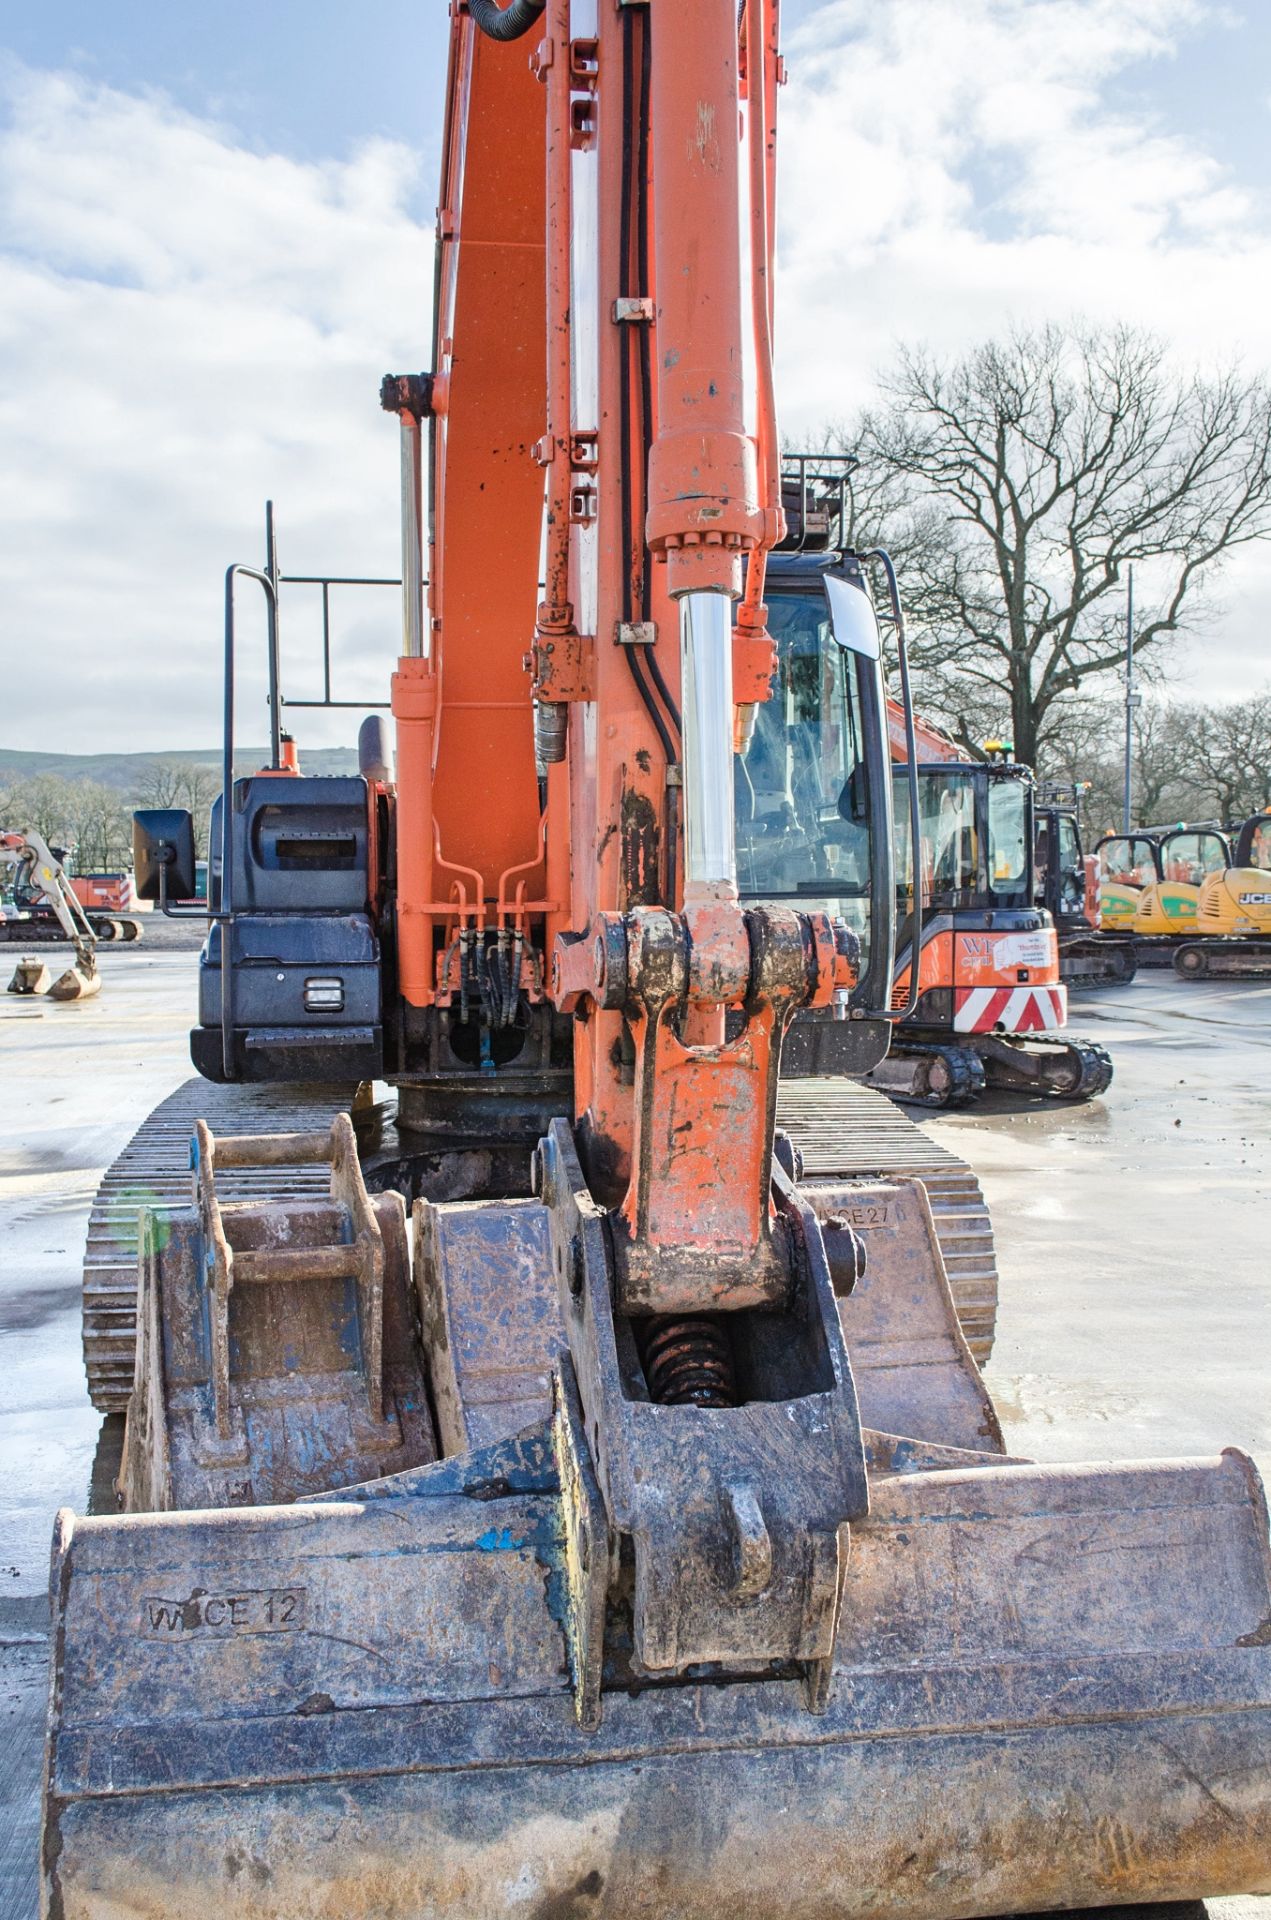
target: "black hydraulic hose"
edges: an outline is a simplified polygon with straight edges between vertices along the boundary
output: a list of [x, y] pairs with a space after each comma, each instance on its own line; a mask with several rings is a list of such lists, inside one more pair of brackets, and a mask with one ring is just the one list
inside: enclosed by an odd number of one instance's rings
[[536, 25], [544, 10], [546, 0], [511, 0], [507, 8], [500, 8], [494, 0], [469, 0], [469, 12], [480, 31], [495, 41], [509, 42], [520, 38]]
[[[633, 546], [630, 396], [630, 328], [624, 328], [619, 363], [620, 385], [620, 478], [623, 558], [622, 563], [624, 624], [631, 625], [634, 610], [631, 579]], [[622, 97], [623, 131], [620, 224], [619, 291], [624, 296], [629, 293], [632, 183], [632, 156], [631, 124], [633, 103], [632, 62], [632, 37], [634, 9], [624, 7]], [[624, 645], [631, 677], [656, 730], [668, 765], [674, 764], [676, 757], [674, 744], [644, 674], [640, 646], [629, 643]], [[643, 570], [647, 580], [647, 561]]]
[[[651, 9], [644, 9], [641, 16], [641, 45], [638, 148], [636, 162], [637, 257], [644, 264], [648, 258], [648, 148], [651, 81]], [[653, 433], [653, 414], [651, 368], [651, 326], [639, 327], [640, 393], [643, 428], [644, 471], [647, 476]], [[649, 669], [655, 685], [664, 703], [676, 735], [682, 737], [682, 717], [659, 663], [655, 645], [649, 649]], [[642, 619], [647, 623], [651, 617], [651, 577], [647, 556], [642, 571]]]
[[[642, 278], [648, 266], [648, 150], [651, 73], [651, 24], [648, 9], [644, 9], [640, 21], [640, 83], [635, 180], [633, 184], [636, 215], [636, 247]], [[679, 789], [669, 778], [678, 758], [676, 747], [663, 725], [656, 703], [650, 698], [645, 701], [663, 743], [668, 775], [663, 806], [663, 837], [665, 853], [665, 902], [674, 910], [677, 887], [677, 847], [679, 831]], [[645, 323], [637, 328], [642, 461], [646, 487], [653, 433], [653, 414], [651, 368], [651, 326]], [[654, 644], [646, 650], [650, 672], [677, 738], [683, 737], [681, 714], [663, 674]], [[648, 626], [652, 613], [652, 583], [649, 556], [641, 533], [641, 620]], [[628, 75], [632, 64], [631, 34], [634, 30], [634, 9], [628, 9], [625, 54]], [[628, 273], [628, 252], [623, 248], [623, 273]], [[642, 497], [642, 512], [648, 501]], [[626, 122], [629, 133], [630, 113]]]

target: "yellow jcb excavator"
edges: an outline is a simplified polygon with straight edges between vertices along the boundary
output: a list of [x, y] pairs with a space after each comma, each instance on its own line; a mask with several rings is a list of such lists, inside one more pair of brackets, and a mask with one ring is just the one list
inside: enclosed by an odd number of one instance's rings
[[1198, 891], [1194, 937], [1176, 946], [1172, 956], [1176, 972], [1185, 979], [1235, 975], [1265, 977], [1271, 973], [1271, 811], [1264, 811], [1245, 820], [1239, 831], [1230, 865], [1207, 873]]

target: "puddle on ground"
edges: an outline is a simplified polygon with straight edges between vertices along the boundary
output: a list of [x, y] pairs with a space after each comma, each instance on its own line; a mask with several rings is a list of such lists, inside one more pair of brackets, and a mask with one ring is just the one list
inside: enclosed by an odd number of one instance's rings
[[77, 1282], [43, 1288], [26, 1288], [0, 1294], [0, 1334], [32, 1330], [48, 1323], [62, 1315], [80, 1307], [82, 1290]]

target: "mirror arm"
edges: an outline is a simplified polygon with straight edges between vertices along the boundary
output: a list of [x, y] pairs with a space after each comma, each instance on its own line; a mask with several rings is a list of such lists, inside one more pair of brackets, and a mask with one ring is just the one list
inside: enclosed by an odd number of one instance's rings
[[167, 881], [168, 867], [176, 861], [176, 850], [164, 844], [155, 852], [159, 865], [159, 890], [157, 904], [161, 912], [167, 917], [180, 920], [197, 919], [207, 921], [222, 917], [199, 907], [180, 907], [171, 905], [168, 900]]
[[876, 560], [883, 569], [887, 584], [893, 624], [896, 636], [906, 743], [912, 869], [912, 923], [909, 991], [905, 1008], [898, 1010], [888, 1009], [883, 1015], [891, 1024], [898, 1024], [911, 1016], [917, 1006], [922, 948], [922, 888], [919, 804], [915, 728], [905, 622], [894, 563], [885, 548], [875, 548], [861, 556], [862, 565]]

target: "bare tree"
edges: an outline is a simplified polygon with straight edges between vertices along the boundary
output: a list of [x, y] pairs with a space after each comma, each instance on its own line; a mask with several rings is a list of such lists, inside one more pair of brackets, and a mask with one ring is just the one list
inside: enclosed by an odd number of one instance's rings
[[[1146, 698], [1135, 715], [1132, 755], [1133, 816], [1136, 824], [1151, 825], [1212, 819], [1236, 824], [1271, 801], [1271, 693], [1271, 689], [1251, 698], [1215, 705]], [[1094, 834], [1120, 830], [1122, 816], [1124, 707], [1119, 700], [1082, 698], [1055, 704], [1037, 765], [1040, 778], [1083, 788], [1085, 821]]]
[[1032, 764], [1066, 701], [1091, 678], [1116, 667], [1122, 658], [1126, 566], [1140, 562], [1136, 655], [1177, 631], [1194, 612], [1198, 589], [1232, 549], [1271, 533], [1271, 387], [1232, 368], [1213, 376], [1176, 376], [1159, 341], [1126, 328], [1051, 327], [989, 343], [953, 363], [907, 349], [882, 387], [888, 400], [841, 440], [861, 455], [859, 538], [883, 535], [901, 554], [924, 700], [962, 738], [976, 732], [986, 709], [1007, 717], [1016, 757]]
[[1271, 803], [1271, 691], [1247, 700], [1198, 708], [1185, 732], [1197, 784], [1208, 797], [1216, 815], [1226, 823], [1237, 824]]
[[55, 774], [42, 774], [11, 782], [0, 797], [0, 824], [13, 829], [37, 831], [51, 846], [65, 849], [78, 872], [115, 870], [127, 864], [130, 854], [129, 811], [119, 791], [89, 779], [71, 779]]
[[192, 814], [197, 856], [205, 859], [210, 807], [221, 787], [220, 771], [209, 763], [191, 760], [163, 759], [150, 762], [139, 780], [136, 792], [138, 806], [159, 808], [184, 808]]

